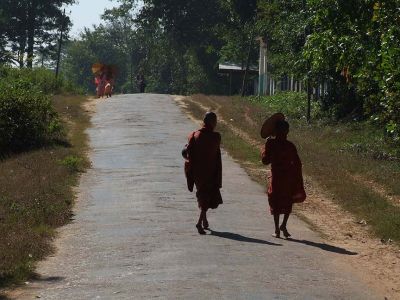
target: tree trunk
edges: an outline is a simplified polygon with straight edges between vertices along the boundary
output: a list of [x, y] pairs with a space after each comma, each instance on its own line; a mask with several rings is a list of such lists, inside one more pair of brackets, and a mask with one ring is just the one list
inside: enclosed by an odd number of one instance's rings
[[62, 47], [63, 40], [64, 22], [65, 14], [65, 10], [64, 8], [63, 14], [63, 18], [60, 30], [59, 46], [57, 54], [56, 75], [55, 73], [56, 80], [57, 79], [58, 79], [59, 72], [60, 66], [61, 57]]
[[20, 38], [19, 42], [18, 59], [19, 68], [22, 69], [24, 66], [24, 57], [26, 49], [26, 41], [25, 36], [24, 36]]
[[[247, 57], [246, 62], [246, 68], [244, 74], [242, 83], [241, 96], [243, 97], [245, 96], [245, 92], [247, 76], [249, 71], [250, 58], [252, 45], [253, 45], [254, 35], [254, 24], [253, 26], [250, 35]], [[243, 67], [242, 68], [243, 70]]]
[[27, 14], [28, 14], [27, 31], [27, 43], [28, 41], [27, 50], [27, 67], [31, 69], [33, 67], [34, 49], [35, 24], [36, 6], [35, 0], [31, 0], [29, 8]]

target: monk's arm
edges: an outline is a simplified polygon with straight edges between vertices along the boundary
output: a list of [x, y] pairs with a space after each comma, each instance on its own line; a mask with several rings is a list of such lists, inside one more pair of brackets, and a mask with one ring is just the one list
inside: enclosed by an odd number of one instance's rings
[[219, 188], [222, 188], [222, 160], [220, 146], [221, 141], [221, 137], [219, 134], [219, 139], [218, 144], [219, 144], [218, 148], [217, 161], [217, 172], [218, 172], [217, 176], [218, 184]]
[[261, 159], [263, 164], [267, 165], [271, 163], [270, 147], [268, 140], [267, 141], [264, 147], [261, 152]]
[[222, 188], [222, 164], [221, 153], [219, 149], [218, 153], [217, 164], [217, 170], [218, 174], [217, 175], [217, 183], [219, 188]]
[[189, 160], [193, 154], [192, 151], [193, 151], [194, 143], [194, 138], [195, 132], [192, 132], [188, 137], [188, 141], [183, 150], [182, 151], [182, 156], [187, 160]]

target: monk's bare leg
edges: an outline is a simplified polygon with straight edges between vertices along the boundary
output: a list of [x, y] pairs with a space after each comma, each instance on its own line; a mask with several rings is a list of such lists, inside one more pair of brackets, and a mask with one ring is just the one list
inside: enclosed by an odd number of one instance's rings
[[279, 221], [280, 216], [279, 214], [275, 214], [273, 215], [274, 219], [275, 229], [275, 234], [274, 232], [273, 236], [279, 238], [280, 236]]
[[206, 220], [206, 215], [207, 211], [202, 209], [200, 214], [199, 223], [199, 224], [203, 224], [201, 223], [205, 221], [203, 220]]
[[205, 210], [202, 222], [204, 230], [205, 229], [209, 229], [209, 224], [207, 218], [207, 210]]
[[280, 231], [281, 229], [283, 233], [286, 238], [287, 238], [291, 236], [289, 232], [287, 230], [287, 224], [290, 214], [286, 214], [285, 213], [284, 218], [280, 227]]
[[206, 213], [207, 211], [203, 209], [201, 209], [201, 210], [198, 222], [196, 225], [196, 227], [198, 231], [199, 234], [206, 234], [206, 233], [203, 228], [202, 225], [204, 218], [206, 221]]

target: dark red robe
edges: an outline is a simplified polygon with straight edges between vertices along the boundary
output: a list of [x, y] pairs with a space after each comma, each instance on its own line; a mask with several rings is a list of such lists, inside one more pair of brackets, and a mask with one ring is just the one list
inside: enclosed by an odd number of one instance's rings
[[271, 170], [272, 176], [268, 178], [268, 201], [270, 206], [271, 214], [288, 214], [292, 212], [292, 204], [305, 201], [306, 196], [304, 188], [302, 173], [302, 165], [296, 149], [295, 145], [285, 139], [268, 139], [262, 152], [262, 162], [266, 165], [271, 164]]
[[221, 186], [222, 188], [222, 167], [220, 146], [221, 138], [220, 134], [204, 127], [199, 130], [194, 132], [189, 135], [187, 148], [187, 161], [185, 166], [189, 190], [192, 185], [191, 182], [195, 184], [197, 191], [196, 195], [198, 202], [200, 208], [206, 210], [210, 208], [214, 209], [223, 203], [220, 191]]

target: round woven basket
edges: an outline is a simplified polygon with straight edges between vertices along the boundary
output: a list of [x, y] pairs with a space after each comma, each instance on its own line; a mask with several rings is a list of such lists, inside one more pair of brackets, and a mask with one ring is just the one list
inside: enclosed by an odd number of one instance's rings
[[275, 136], [275, 130], [276, 122], [285, 120], [285, 118], [284, 114], [280, 113], [276, 113], [274, 114], [265, 120], [262, 126], [260, 134], [261, 134], [261, 137], [265, 139], [266, 138], [271, 136]]

